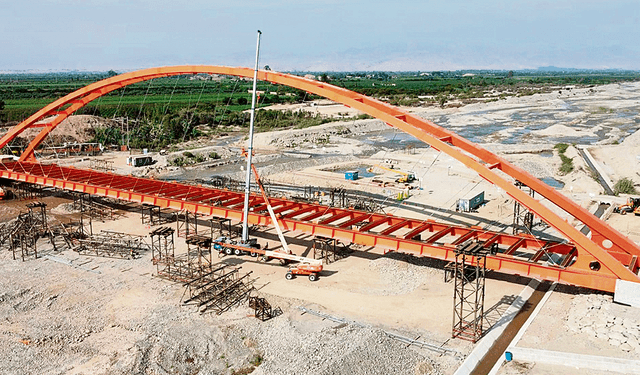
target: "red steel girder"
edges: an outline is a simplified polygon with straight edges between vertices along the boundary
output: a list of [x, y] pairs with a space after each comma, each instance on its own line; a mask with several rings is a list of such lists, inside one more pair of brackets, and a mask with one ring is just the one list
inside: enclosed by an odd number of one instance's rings
[[275, 214], [279, 214], [279, 213], [294, 209], [295, 207], [299, 207], [301, 205], [300, 204], [296, 202], [292, 202], [287, 204], [282, 204], [282, 205], [278, 207], [274, 207], [272, 204], [273, 211]]
[[313, 206], [307, 206], [286, 214], [282, 217], [285, 218], [293, 218], [309, 212], [312, 211], [318, 211], [317, 207]]
[[392, 219], [389, 217], [377, 217], [368, 224], [366, 224], [359, 229], [361, 232], [365, 232], [369, 231], [374, 228], [389, 222]]
[[389, 235], [402, 228], [408, 225], [410, 225], [411, 221], [409, 220], [403, 220], [403, 221], [396, 223], [378, 233], [381, 235]]
[[[405, 238], [378, 234], [363, 230], [364, 226], [357, 230], [316, 223], [299, 219], [282, 218], [281, 222], [285, 230], [298, 231], [348, 241], [360, 244], [447, 260], [453, 260], [455, 245], [435, 245], [429, 242], [435, 238], [440, 239], [445, 235], [461, 237], [473, 232], [479, 239], [485, 239], [488, 244], [495, 243], [509, 246], [517, 243], [535, 256], [547, 242], [541, 241], [527, 235], [517, 236], [432, 222], [426, 227], [425, 222], [352, 210], [329, 208], [324, 206], [311, 204], [300, 204], [302, 210], [313, 211], [308, 207], [314, 207], [317, 211], [318, 217], [327, 215], [344, 217], [371, 216], [370, 229], [383, 225], [400, 225], [422, 230], [429, 229], [434, 234], [428, 241], [417, 241]], [[92, 185], [70, 180], [55, 179], [16, 171], [36, 171], [40, 170], [30, 163], [14, 163], [0, 166], [0, 177], [115, 198], [180, 210], [184, 209], [199, 214], [227, 218], [240, 221], [242, 217], [242, 211], [222, 206], [216, 206], [150, 195], [134, 191], [126, 191], [102, 186]], [[603, 269], [594, 272], [578, 261], [569, 266], [551, 266], [543, 262], [533, 262], [498, 253], [497, 255], [487, 257], [488, 267], [498, 271], [552, 280], [609, 291], [615, 288], [616, 275]], [[574, 245], [553, 243], [546, 251], [557, 253], [576, 253]], [[271, 224], [268, 216], [250, 212], [249, 223], [265, 225]], [[145, 179], [126, 177], [128, 183], [140, 187], [145, 186]], [[81, 174], [72, 174], [64, 167], [63, 175], [81, 177]], [[164, 188], [173, 190], [181, 184], [165, 184]], [[242, 193], [226, 192], [232, 196], [242, 196]], [[287, 201], [279, 198], [279, 204]], [[208, 189], [214, 194], [217, 189]], [[587, 258], [587, 265], [593, 258]], [[577, 254], [577, 259], [584, 255]], [[165, 193], [170, 196], [170, 190]]]
[[357, 215], [353, 218], [339, 225], [340, 228], [348, 228], [354, 225], [364, 221], [368, 218], [371, 217], [371, 214], [364, 214], [362, 215]]
[[318, 222], [318, 224], [323, 225], [329, 224], [331, 223], [352, 215], [352, 213], [348, 211], [344, 211], [342, 212], [337, 212], [331, 216]]
[[433, 223], [433, 221], [428, 221], [421, 224], [403, 236], [404, 239], [412, 239], [419, 235], [423, 232], [427, 230], [432, 227]]
[[328, 214], [330, 214], [331, 211], [328, 209], [324, 209], [326, 210], [318, 210], [310, 214], [298, 219], [298, 220], [303, 221], [311, 221], [319, 217], [324, 216]]

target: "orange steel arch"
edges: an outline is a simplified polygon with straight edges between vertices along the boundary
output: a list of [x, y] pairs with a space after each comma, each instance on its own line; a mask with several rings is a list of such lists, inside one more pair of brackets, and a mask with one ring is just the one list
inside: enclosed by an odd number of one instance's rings
[[[269, 71], [258, 71], [258, 79], [297, 88], [338, 102], [366, 113], [423, 141], [432, 147], [453, 157], [491, 183], [501, 188], [510, 196], [533, 212], [575, 244], [578, 252], [575, 267], [587, 270], [591, 264], [599, 263], [600, 272], [628, 281], [640, 282], [640, 278], [631, 271], [637, 269], [640, 247], [577, 204], [533, 176], [496, 155], [452, 132], [437, 126], [432, 122], [410, 114], [381, 101], [329, 84], [287, 74]], [[91, 101], [114, 90], [134, 83], [161, 77], [201, 73], [253, 77], [253, 70], [248, 68], [216, 66], [195, 66], [187, 65], [146, 69], [115, 76], [86, 86], [48, 105], [12, 129], [0, 139], [0, 149], [28, 128], [41, 127], [40, 133], [33, 139], [20, 157], [21, 161], [35, 160], [34, 151], [51, 131], [67, 117]], [[520, 181], [590, 228], [593, 235], [588, 238], [550, 209], [515, 186], [508, 176]], [[611, 284], [602, 290], [611, 290]]]

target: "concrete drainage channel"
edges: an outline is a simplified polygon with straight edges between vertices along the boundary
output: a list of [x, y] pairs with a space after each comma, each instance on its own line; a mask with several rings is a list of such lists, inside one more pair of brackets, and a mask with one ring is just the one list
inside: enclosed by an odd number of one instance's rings
[[578, 151], [590, 168], [594, 171], [597, 176], [598, 181], [605, 191], [606, 195], [614, 195], [613, 190], [609, 183], [605, 177], [604, 171], [601, 170], [591, 155], [588, 150], [583, 147], [577, 147]]

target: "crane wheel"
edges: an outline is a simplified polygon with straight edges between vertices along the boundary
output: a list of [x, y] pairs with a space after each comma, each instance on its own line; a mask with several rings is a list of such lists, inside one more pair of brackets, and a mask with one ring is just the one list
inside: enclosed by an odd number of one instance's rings
[[242, 255], [242, 251], [239, 249], [234, 249], [234, 255], [238, 256]]
[[308, 276], [310, 281], [312, 282], [317, 280], [317, 275], [313, 273]]
[[291, 280], [295, 277], [294, 276], [291, 272], [287, 272], [289, 273], [286, 273], [285, 277], [287, 280]]
[[285, 259], [279, 259], [279, 261], [280, 265], [285, 266], [287, 264], [287, 260]]
[[250, 254], [251, 257], [257, 257], [258, 255], [258, 253], [252, 252]]
[[233, 253], [233, 249], [231, 248], [225, 248], [224, 252], [225, 252], [226, 255], [232, 255]]

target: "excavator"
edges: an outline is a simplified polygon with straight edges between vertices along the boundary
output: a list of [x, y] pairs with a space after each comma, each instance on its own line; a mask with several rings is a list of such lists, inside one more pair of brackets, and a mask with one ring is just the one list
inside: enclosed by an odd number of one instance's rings
[[619, 213], [623, 215], [627, 213], [633, 212], [635, 215], [640, 216], [640, 198], [635, 198], [629, 197], [626, 204], [621, 205], [614, 208], [613, 212], [615, 213]]
[[[318, 260], [295, 255], [289, 248], [281, 229], [279, 220], [274, 212], [264, 188], [259, 177], [257, 170], [252, 163], [251, 167], [257, 184], [261, 192], [261, 194], [282, 245], [282, 250], [276, 251], [261, 249], [257, 243], [256, 239], [252, 239], [246, 244], [239, 243], [226, 237], [220, 237], [213, 242], [214, 249], [222, 253], [229, 255], [233, 254], [237, 256], [247, 254], [255, 257], [260, 256], [261, 261], [268, 261], [271, 259], [279, 259], [281, 264], [285, 265], [290, 262], [297, 262], [297, 264], [290, 266], [285, 276], [286, 280], [291, 280], [297, 276], [308, 276], [310, 281], [316, 281], [319, 274], [323, 269], [322, 260]], [[243, 148], [242, 152], [243, 156], [247, 156], [247, 153]]]
[[398, 177], [395, 181], [399, 183], [410, 183], [414, 181], [415, 181], [415, 174], [412, 172], [405, 172], [398, 170], [394, 169], [393, 166], [391, 168], [382, 166], [377, 164], [376, 163], [373, 167], [369, 168], [368, 172], [372, 172], [374, 168], [379, 168], [383, 170], [390, 171], [401, 175], [401, 177]]

